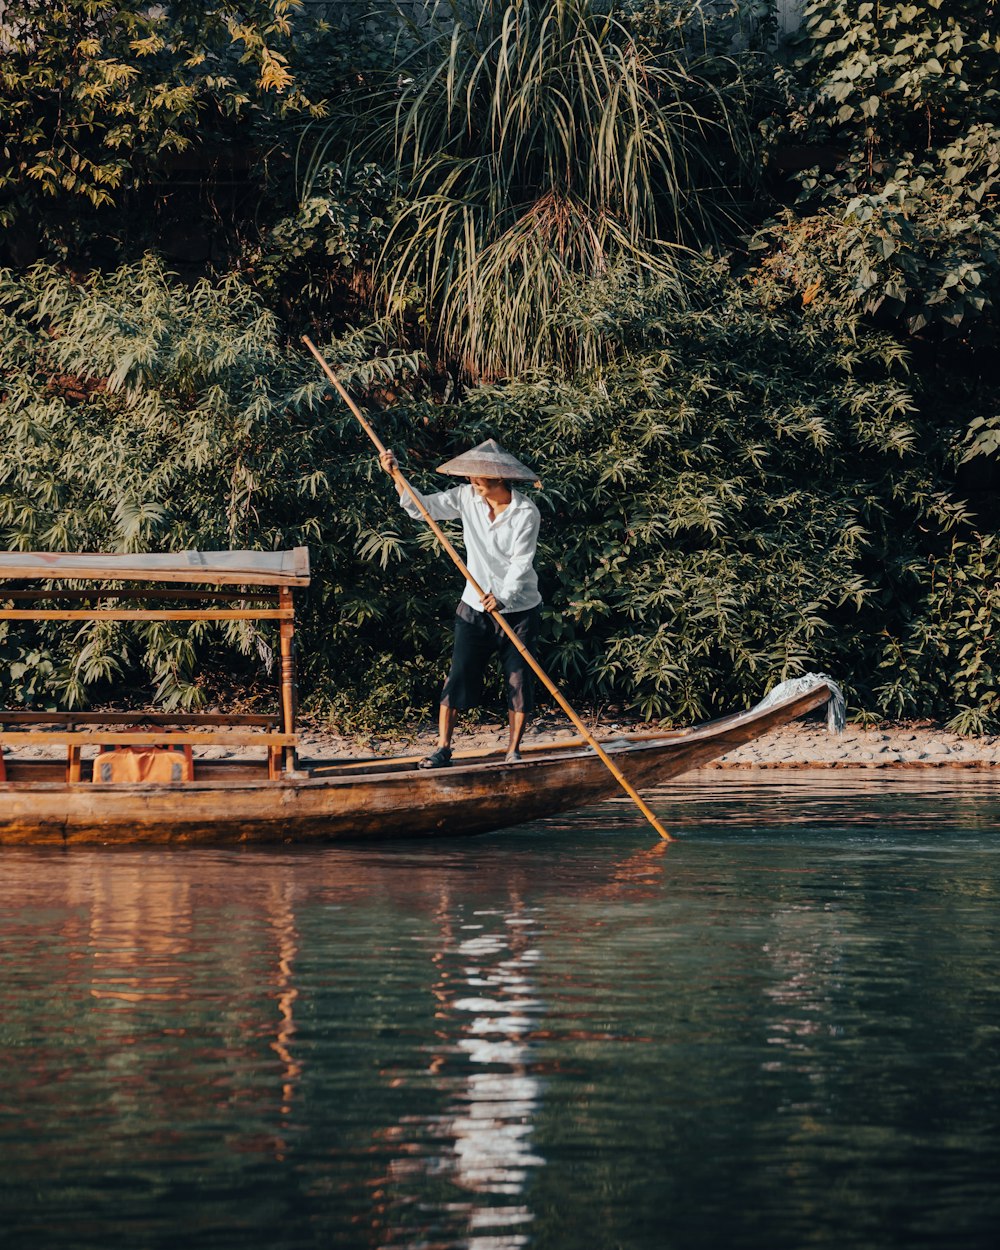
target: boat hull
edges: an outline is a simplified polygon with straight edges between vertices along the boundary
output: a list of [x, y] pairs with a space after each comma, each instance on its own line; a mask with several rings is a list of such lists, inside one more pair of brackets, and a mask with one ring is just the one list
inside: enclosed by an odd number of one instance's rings
[[[584, 807], [622, 793], [616, 781], [591, 748], [541, 748], [519, 763], [507, 764], [499, 757], [463, 761], [448, 769], [423, 771], [394, 761], [316, 763], [310, 775], [297, 780], [209, 779], [173, 785], [145, 785], [10, 781], [0, 785], [0, 844], [56, 845], [173, 843], [240, 844], [263, 842], [313, 843], [481, 833]], [[657, 784], [699, 766], [825, 703], [831, 694], [825, 683], [762, 711], [755, 709], [685, 732], [603, 744], [635, 788]]]

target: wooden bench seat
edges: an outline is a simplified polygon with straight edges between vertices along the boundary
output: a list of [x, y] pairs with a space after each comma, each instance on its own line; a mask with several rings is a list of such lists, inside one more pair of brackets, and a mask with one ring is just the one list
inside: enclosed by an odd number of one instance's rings
[[257, 732], [235, 729], [170, 730], [158, 725], [145, 729], [133, 728], [116, 731], [101, 729], [75, 732], [63, 730], [0, 730], [0, 753], [6, 746], [15, 749], [21, 746], [65, 746], [67, 751], [67, 782], [81, 781], [81, 752], [84, 747], [167, 746], [195, 747], [200, 746], [266, 747], [268, 774], [272, 780], [280, 775], [282, 753], [299, 745], [299, 735], [274, 732]]

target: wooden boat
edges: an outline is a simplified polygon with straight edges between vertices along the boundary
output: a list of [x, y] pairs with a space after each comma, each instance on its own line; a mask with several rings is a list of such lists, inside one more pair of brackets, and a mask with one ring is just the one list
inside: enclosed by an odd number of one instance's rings
[[[320, 842], [481, 833], [588, 806], [618, 794], [618, 784], [591, 747], [580, 739], [523, 748], [523, 761], [507, 764], [501, 752], [458, 752], [450, 769], [417, 770], [417, 757], [299, 760], [295, 702], [293, 588], [308, 585], [308, 553], [302, 548], [287, 553], [230, 552], [132, 556], [0, 553], [0, 580], [17, 583], [0, 591], [9, 602], [48, 600], [236, 600], [237, 606], [205, 608], [3, 608], [0, 619], [259, 620], [278, 622], [281, 654], [280, 712], [276, 715], [0, 711], [0, 748], [4, 749], [6, 780], [0, 782], [0, 844]], [[633, 786], [660, 784], [829, 702], [834, 690], [820, 678], [787, 698], [689, 729], [626, 735], [600, 741]], [[176, 782], [104, 782], [85, 752], [189, 750], [207, 746], [241, 749], [239, 759], [194, 758], [193, 779]], [[65, 760], [7, 754], [23, 746], [65, 747]]]

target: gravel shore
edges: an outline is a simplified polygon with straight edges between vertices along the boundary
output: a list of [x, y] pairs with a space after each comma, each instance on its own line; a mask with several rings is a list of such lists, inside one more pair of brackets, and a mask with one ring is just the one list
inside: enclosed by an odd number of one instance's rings
[[[828, 733], [823, 723], [808, 721], [787, 725], [741, 747], [705, 766], [710, 769], [921, 768], [952, 768], [979, 769], [1000, 768], [1000, 736], [965, 737], [928, 724], [886, 724], [871, 728], [848, 726], [843, 734]], [[420, 754], [433, 748], [435, 738], [431, 726], [404, 740], [379, 739], [352, 741], [321, 733], [304, 735], [303, 755]], [[456, 751], [502, 748], [506, 743], [506, 732], [500, 725], [460, 727], [453, 745]], [[540, 744], [576, 735], [570, 724], [563, 726], [550, 717], [529, 726], [525, 741], [530, 744]], [[655, 726], [616, 722], [596, 727], [600, 736], [648, 731]]]
[[843, 734], [830, 734], [823, 728], [805, 724], [786, 726], [721, 758], [709, 767], [716, 768], [988, 768], [1000, 766], [1000, 736], [969, 738], [936, 727], [897, 725], [860, 730], [849, 725]]

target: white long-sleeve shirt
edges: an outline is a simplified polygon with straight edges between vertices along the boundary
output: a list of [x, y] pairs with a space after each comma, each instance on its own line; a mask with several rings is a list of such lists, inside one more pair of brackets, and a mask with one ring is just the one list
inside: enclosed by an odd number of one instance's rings
[[[462, 519], [467, 568], [486, 594], [492, 593], [504, 610], [512, 612], [527, 610], [541, 603], [533, 562], [540, 524], [539, 510], [531, 500], [513, 489], [510, 504], [491, 522], [489, 518], [489, 504], [477, 494], [471, 484], [466, 484], [420, 498], [434, 520]], [[461, 600], [477, 611], [484, 611], [478, 595], [467, 581]], [[399, 497], [404, 511], [418, 519], [421, 513], [406, 493]]]

